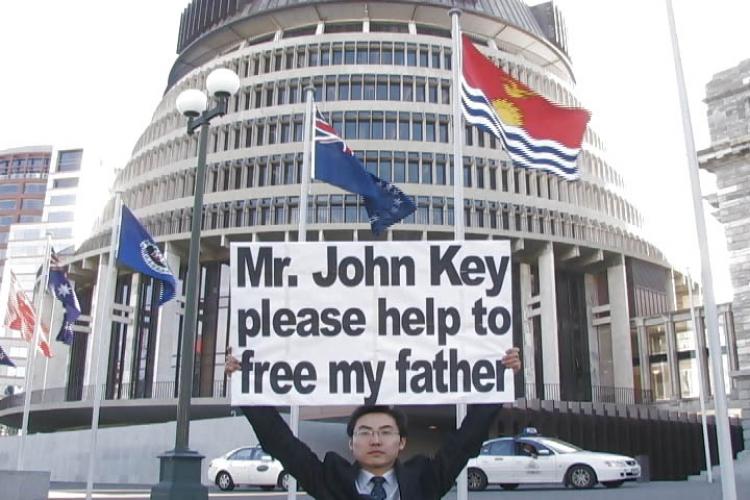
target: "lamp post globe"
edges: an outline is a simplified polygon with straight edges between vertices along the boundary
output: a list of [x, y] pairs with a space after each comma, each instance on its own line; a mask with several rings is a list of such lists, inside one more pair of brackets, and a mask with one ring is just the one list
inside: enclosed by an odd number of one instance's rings
[[206, 87], [210, 95], [220, 99], [223, 98], [227, 98], [236, 93], [240, 86], [240, 80], [238, 75], [233, 71], [226, 68], [217, 68], [210, 73], [206, 80]]
[[205, 111], [207, 107], [207, 97], [205, 93], [195, 89], [187, 89], [179, 94], [176, 100], [176, 109], [182, 114], [188, 117], [195, 118]]

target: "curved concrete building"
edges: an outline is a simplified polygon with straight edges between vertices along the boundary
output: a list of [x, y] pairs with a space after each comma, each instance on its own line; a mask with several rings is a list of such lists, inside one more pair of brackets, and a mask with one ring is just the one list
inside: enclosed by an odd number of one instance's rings
[[[187, 88], [203, 88], [207, 73], [218, 67], [229, 67], [241, 76], [241, 90], [230, 100], [229, 112], [211, 125], [202, 234], [200, 308], [194, 381], [195, 417], [225, 416], [223, 361], [229, 325], [229, 242], [234, 241], [293, 241], [297, 239], [305, 87], [313, 85], [319, 106], [371, 172], [392, 181], [415, 200], [417, 213], [388, 230], [386, 240], [452, 239], [454, 210], [464, 210], [467, 239], [505, 239], [513, 241], [514, 344], [523, 349], [524, 369], [515, 387], [519, 398], [573, 401], [648, 402], [672, 381], [657, 378], [647, 362], [649, 339], [644, 326], [630, 319], [669, 312], [676, 306], [672, 273], [662, 254], [641, 234], [642, 216], [627, 199], [621, 174], [607, 161], [602, 139], [589, 128], [579, 160], [581, 181], [566, 181], [544, 172], [514, 167], [494, 137], [468, 126], [463, 151], [464, 207], [453, 203], [450, 8], [462, 7], [461, 25], [485, 54], [511, 74], [554, 102], [580, 106], [562, 16], [550, 3], [531, 7], [518, 0], [441, 1], [195, 0], [187, 6], [180, 22], [177, 58], [169, 73], [165, 94], [133, 150], [132, 158], [117, 175], [115, 188], [159, 243], [183, 287], [192, 210], [197, 137], [186, 135], [186, 119], [175, 110], [176, 97]], [[102, 411], [102, 424], [167, 421], [174, 417], [182, 302], [176, 299], [157, 310], [158, 282], [120, 269], [118, 275], [112, 331], [106, 343], [106, 398]], [[33, 422], [38, 430], [87, 426], [93, 355], [90, 328], [81, 322], [70, 354], [51, 361]], [[307, 241], [360, 241], [373, 239], [361, 200], [330, 185], [312, 183]], [[113, 209], [111, 200], [90, 238], [82, 245], [70, 267], [86, 319], [94, 315], [106, 262]], [[0, 407], [6, 423], [21, 415]], [[40, 373], [33, 388], [42, 387]]]

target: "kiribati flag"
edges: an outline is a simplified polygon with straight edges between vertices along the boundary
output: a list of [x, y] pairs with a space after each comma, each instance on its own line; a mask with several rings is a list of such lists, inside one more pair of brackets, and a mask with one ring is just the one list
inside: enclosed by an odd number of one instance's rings
[[346, 191], [363, 196], [372, 231], [377, 236], [393, 224], [408, 216], [416, 210], [413, 200], [394, 185], [368, 172], [359, 160], [318, 110], [316, 111], [314, 149], [315, 159], [312, 177], [336, 186]]
[[162, 285], [161, 293], [158, 305], [160, 306], [175, 297], [176, 280], [161, 252], [151, 236], [127, 207], [122, 205], [122, 213], [121, 226], [117, 257], [118, 264], [124, 265], [135, 271], [146, 275], [160, 281]]
[[462, 109], [467, 122], [485, 129], [500, 139], [511, 159], [520, 166], [546, 170], [569, 180], [574, 180], [580, 177], [576, 162], [590, 114], [587, 110], [556, 105], [504, 72], [479, 52], [467, 36], [463, 34], [463, 69], [461, 87]]

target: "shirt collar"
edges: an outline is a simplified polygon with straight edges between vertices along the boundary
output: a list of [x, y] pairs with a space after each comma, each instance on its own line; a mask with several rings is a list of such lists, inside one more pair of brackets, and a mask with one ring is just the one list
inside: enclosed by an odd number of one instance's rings
[[[360, 468], [359, 474], [357, 480], [361, 485], [365, 486], [370, 484], [370, 480], [376, 476], [370, 472]], [[392, 468], [381, 476], [385, 479], [386, 484], [391, 485], [395, 485], [396, 481], [395, 473], [395, 469]]]

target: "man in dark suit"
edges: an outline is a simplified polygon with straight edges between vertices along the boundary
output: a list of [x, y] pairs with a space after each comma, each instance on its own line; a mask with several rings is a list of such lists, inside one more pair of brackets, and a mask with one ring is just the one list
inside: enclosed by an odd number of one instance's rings
[[[262, 448], [283, 464], [286, 471], [293, 475], [308, 494], [319, 500], [438, 500], [452, 488], [456, 478], [469, 459], [477, 455], [492, 423], [500, 408], [497, 404], [469, 405], [467, 415], [459, 429], [450, 433], [434, 456], [417, 455], [403, 462], [397, 458], [406, 445], [407, 428], [405, 415], [391, 406], [361, 406], [352, 413], [347, 426], [350, 448], [355, 460], [352, 464], [338, 453], [327, 452], [322, 462], [306, 444], [295, 437], [274, 407], [265, 406], [245, 406], [241, 409], [255, 431]], [[521, 366], [518, 349], [514, 348], [507, 351], [502, 361], [505, 367], [517, 372]], [[229, 375], [240, 368], [240, 363], [228, 351], [225, 370]]]

